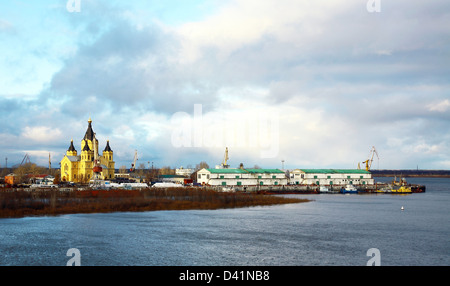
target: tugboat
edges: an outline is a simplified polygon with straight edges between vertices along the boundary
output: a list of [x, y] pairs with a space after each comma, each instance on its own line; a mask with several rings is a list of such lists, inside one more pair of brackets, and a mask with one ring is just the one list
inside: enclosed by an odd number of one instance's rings
[[401, 186], [399, 187], [393, 186], [391, 190], [391, 193], [394, 194], [405, 194], [412, 193], [411, 188], [412, 187]]
[[404, 178], [399, 179], [399, 181], [396, 181], [396, 176], [392, 182], [393, 187], [394, 186], [400, 186], [405, 188], [400, 190], [401, 193], [408, 193], [412, 192], [413, 193], [421, 193], [425, 192], [427, 186], [423, 185], [411, 184], [407, 183], [406, 179]]

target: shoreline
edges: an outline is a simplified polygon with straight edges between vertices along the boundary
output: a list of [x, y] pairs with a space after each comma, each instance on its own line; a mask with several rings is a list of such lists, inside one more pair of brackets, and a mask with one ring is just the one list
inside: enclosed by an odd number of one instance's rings
[[0, 218], [17, 218], [39, 216], [55, 216], [67, 214], [90, 213], [135, 212], [169, 210], [210, 210], [232, 208], [236, 208], [310, 202], [309, 199], [289, 198], [266, 195], [235, 192], [219, 192], [208, 189], [180, 188], [166, 188], [156, 189], [147, 188], [136, 190], [124, 190], [120, 189], [104, 190], [77, 190], [63, 191], [55, 189], [47, 189], [34, 191], [18, 190], [0, 190]]

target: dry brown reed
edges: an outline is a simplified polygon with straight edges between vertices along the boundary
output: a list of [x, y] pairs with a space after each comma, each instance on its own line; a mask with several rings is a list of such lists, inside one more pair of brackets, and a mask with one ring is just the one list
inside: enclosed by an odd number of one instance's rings
[[56, 189], [28, 190], [0, 189], [0, 218], [33, 216], [56, 215], [76, 213], [100, 213], [113, 212], [136, 211], [177, 210], [234, 208], [307, 202], [308, 200], [250, 193], [238, 193], [218, 192], [210, 189], [200, 188], [148, 188], [137, 190], [125, 190], [121, 189], [107, 190], [79, 190], [73, 189], [64, 191]]

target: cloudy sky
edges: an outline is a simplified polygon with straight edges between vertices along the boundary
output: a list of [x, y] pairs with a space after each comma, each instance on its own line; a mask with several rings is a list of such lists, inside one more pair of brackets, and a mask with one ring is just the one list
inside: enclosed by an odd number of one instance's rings
[[0, 166], [18, 164], [27, 153], [33, 162], [46, 166], [51, 152], [53, 168], [59, 164], [72, 139], [78, 152], [90, 117], [102, 150], [109, 139], [114, 153], [117, 168], [124, 164], [129, 168], [136, 149], [141, 163], [175, 167], [193, 165], [205, 160], [211, 166], [222, 163], [225, 147], [229, 148], [229, 165], [236, 167], [241, 163], [248, 167], [281, 168], [283, 159], [285, 168], [353, 168], [368, 158], [372, 145], [378, 150], [371, 168], [392, 169], [450, 169], [450, 2], [446, 0], [381, 0], [368, 7], [368, 0], [219, 0], [159, 0], [137, 1], [99, 0], [0, 1]]

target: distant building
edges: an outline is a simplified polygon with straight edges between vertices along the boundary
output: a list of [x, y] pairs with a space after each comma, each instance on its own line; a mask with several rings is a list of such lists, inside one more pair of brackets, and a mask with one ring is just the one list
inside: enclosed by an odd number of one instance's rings
[[186, 169], [182, 167], [176, 169], [176, 175], [180, 175], [185, 177], [189, 177], [193, 172], [193, 170], [189, 168]]
[[291, 171], [290, 172], [290, 184], [303, 185], [344, 185], [348, 184], [357, 185], [374, 185], [374, 180], [371, 173], [369, 171], [357, 169], [296, 169]]
[[[92, 128], [92, 120], [88, 119], [88, 127], [84, 137], [81, 141], [81, 155], [78, 155], [78, 153], [74, 147], [73, 139], [65, 155], [61, 161], [61, 181], [84, 182], [88, 182], [93, 178], [94, 156], [94, 149], [98, 151], [98, 140], [94, 138], [94, 132]], [[101, 179], [114, 179], [115, 175], [115, 168], [114, 170], [115, 163], [113, 160], [113, 152], [110, 147], [108, 140], [101, 156], [99, 156], [100, 164], [102, 169], [101, 174]]]
[[128, 173], [115, 173], [114, 176], [116, 178], [124, 178], [128, 179], [130, 178], [130, 174]]
[[284, 172], [278, 169], [259, 169], [229, 168], [205, 169], [205, 168], [197, 172], [197, 183], [204, 185], [217, 186], [235, 186], [280, 185], [287, 185], [288, 180]]
[[181, 184], [184, 184], [184, 179], [185, 181], [186, 177], [182, 175], [172, 175], [168, 174], [170, 175], [158, 175], [159, 181], [165, 182], [169, 182]]
[[29, 183], [36, 184], [53, 184], [55, 177], [47, 174], [29, 174], [28, 176], [27, 174], [28, 181]]

